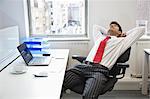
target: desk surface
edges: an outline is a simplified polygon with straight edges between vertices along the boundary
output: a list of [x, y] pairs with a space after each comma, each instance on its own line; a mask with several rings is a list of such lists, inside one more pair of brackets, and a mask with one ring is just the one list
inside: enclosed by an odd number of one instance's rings
[[144, 49], [144, 53], [145, 52], [150, 55], [150, 49]]
[[[27, 69], [28, 69], [26, 73], [18, 75], [11, 74], [10, 71], [12, 67], [18, 65], [22, 66], [25, 65], [23, 59], [20, 57], [14, 62], [0, 73], [0, 99], [59, 99], [60, 97], [61, 90], [64, 76], [68, 58], [69, 52], [69, 50], [67, 49], [56, 49], [50, 51], [53, 57], [49, 66], [28, 66]], [[34, 77], [33, 74], [42, 71], [47, 71], [48, 73], [48, 77]]]

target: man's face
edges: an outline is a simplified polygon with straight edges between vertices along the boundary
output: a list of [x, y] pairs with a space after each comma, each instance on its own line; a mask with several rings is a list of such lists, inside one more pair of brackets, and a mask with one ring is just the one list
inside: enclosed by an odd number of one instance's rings
[[118, 25], [114, 24], [110, 24], [110, 28], [108, 34], [109, 32], [109, 35], [113, 36], [117, 36], [117, 37], [121, 35], [121, 32], [119, 32], [119, 28]]
[[118, 25], [114, 24], [111, 24], [110, 27], [110, 29], [116, 29], [114, 30], [119, 31], [119, 29]]

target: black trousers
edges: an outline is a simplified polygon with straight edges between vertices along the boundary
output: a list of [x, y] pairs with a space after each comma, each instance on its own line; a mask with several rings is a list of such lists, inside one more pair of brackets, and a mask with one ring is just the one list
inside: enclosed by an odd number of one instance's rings
[[71, 69], [67, 70], [65, 76], [63, 85], [62, 92], [66, 90], [67, 89], [69, 89], [78, 93], [82, 94], [83, 99], [98, 99], [99, 93], [101, 93], [103, 90], [105, 86], [105, 84], [108, 80], [107, 76], [108, 72], [108, 69], [106, 67], [100, 66], [94, 66], [84, 64], [82, 65], [78, 65]]

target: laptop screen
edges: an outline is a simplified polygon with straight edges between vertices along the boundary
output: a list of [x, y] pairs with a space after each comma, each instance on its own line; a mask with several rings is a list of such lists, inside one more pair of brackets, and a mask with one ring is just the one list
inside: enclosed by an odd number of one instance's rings
[[22, 44], [17, 47], [17, 48], [21, 54], [21, 55], [23, 58], [26, 64], [28, 65], [28, 64], [33, 57], [31, 53], [27, 47], [28, 46], [24, 43], [22, 43]]

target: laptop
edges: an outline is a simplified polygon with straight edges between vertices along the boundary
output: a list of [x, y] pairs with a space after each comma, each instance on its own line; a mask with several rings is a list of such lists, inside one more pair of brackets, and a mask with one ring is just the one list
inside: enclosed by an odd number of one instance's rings
[[32, 55], [29, 49], [28, 49], [26, 44], [25, 43], [21, 43], [23, 44], [20, 44], [17, 48], [19, 51], [26, 64], [29, 66], [48, 66], [51, 60], [51, 55], [49, 56], [33, 57]]

